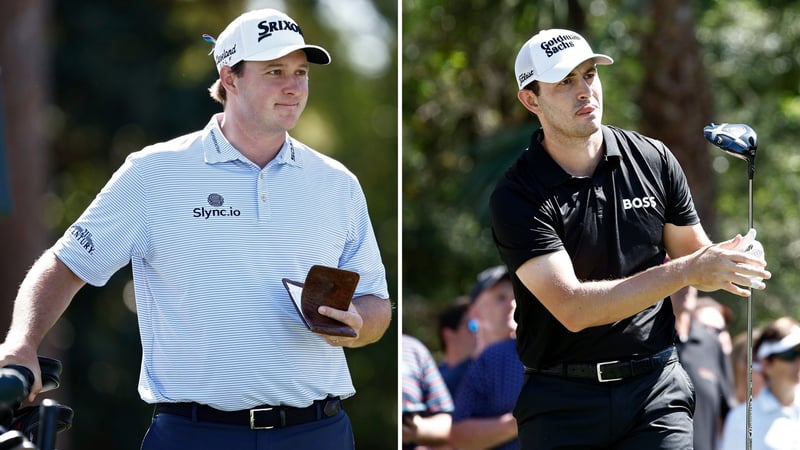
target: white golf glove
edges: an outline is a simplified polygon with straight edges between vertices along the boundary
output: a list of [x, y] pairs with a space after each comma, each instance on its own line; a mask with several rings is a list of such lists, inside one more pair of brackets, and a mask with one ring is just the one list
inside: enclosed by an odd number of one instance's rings
[[[765, 259], [765, 254], [763, 246], [760, 242], [755, 239], [756, 235], [756, 229], [751, 228], [743, 238], [739, 245], [733, 250], [743, 252], [753, 257], [761, 259]], [[759, 277], [751, 277], [751, 287], [755, 288], [756, 287], [763, 284], [763, 279]]]
[[746, 253], [757, 258], [764, 259], [764, 251], [763, 247], [761, 243], [755, 239], [757, 233], [755, 229], [751, 228], [743, 238], [739, 245], [735, 249], [735, 250]]

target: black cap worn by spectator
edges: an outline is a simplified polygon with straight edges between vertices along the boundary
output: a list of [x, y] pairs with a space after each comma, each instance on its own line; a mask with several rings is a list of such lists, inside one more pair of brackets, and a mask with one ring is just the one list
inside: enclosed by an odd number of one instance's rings
[[505, 265], [500, 265], [491, 267], [484, 270], [478, 274], [476, 283], [473, 287], [470, 294], [470, 299], [471, 303], [474, 303], [478, 296], [485, 290], [494, 286], [500, 281], [504, 279], [510, 279], [510, 276]]

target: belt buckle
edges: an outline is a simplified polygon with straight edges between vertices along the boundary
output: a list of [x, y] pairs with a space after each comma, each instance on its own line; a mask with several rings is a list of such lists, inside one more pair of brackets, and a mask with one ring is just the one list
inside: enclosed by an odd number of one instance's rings
[[257, 412], [268, 411], [275, 409], [271, 407], [269, 408], [258, 408], [249, 410], [250, 416], [250, 428], [253, 430], [258, 430], [273, 429], [275, 426], [255, 427], [255, 414], [253, 414]]
[[602, 366], [608, 365], [620, 362], [618, 359], [614, 361], [602, 362], [596, 364], [596, 368], [597, 378], [598, 382], [609, 382], [622, 380], [622, 378], [614, 378], [604, 379], [602, 375]]

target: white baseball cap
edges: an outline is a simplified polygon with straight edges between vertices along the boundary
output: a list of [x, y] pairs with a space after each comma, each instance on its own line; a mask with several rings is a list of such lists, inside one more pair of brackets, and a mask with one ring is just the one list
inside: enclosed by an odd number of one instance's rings
[[216, 39], [204, 34], [206, 40], [215, 43], [212, 53], [219, 72], [223, 66], [232, 66], [241, 61], [268, 61], [277, 59], [297, 50], [305, 51], [309, 62], [319, 64], [328, 64], [331, 60], [329, 53], [323, 48], [319, 46], [306, 44], [300, 27], [291, 17], [280, 11], [273, 9], [260, 9], [244, 13], [232, 21]]
[[515, 64], [515, 73], [520, 90], [534, 80], [551, 83], [558, 82], [564, 78], [576, 67], [585, 61], [592, 59], [598, 64], [607, 65], [613, 63], [613, 59], [607, 55], [594, 53], [584, 38], [579, 34], [569, 30], [559, 29], [551, 29], [541, 31], [528, 40], [519, 51]]
[[761, 344], [758, 349], [757, 358], [764, 359], [770, 356], [800, 347], [800, 327], [794, 325], [788, 335], [778, 341], [766, 341]]

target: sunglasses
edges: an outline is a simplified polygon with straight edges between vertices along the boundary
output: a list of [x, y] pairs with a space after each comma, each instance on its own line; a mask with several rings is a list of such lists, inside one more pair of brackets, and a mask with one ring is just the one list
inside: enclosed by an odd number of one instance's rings
[[783, 352], [771, 355], [771, 357], [787, 362], [791, 362], [795, 360], [800, 359], [800, 350], [796, 349], [792, 349]]

